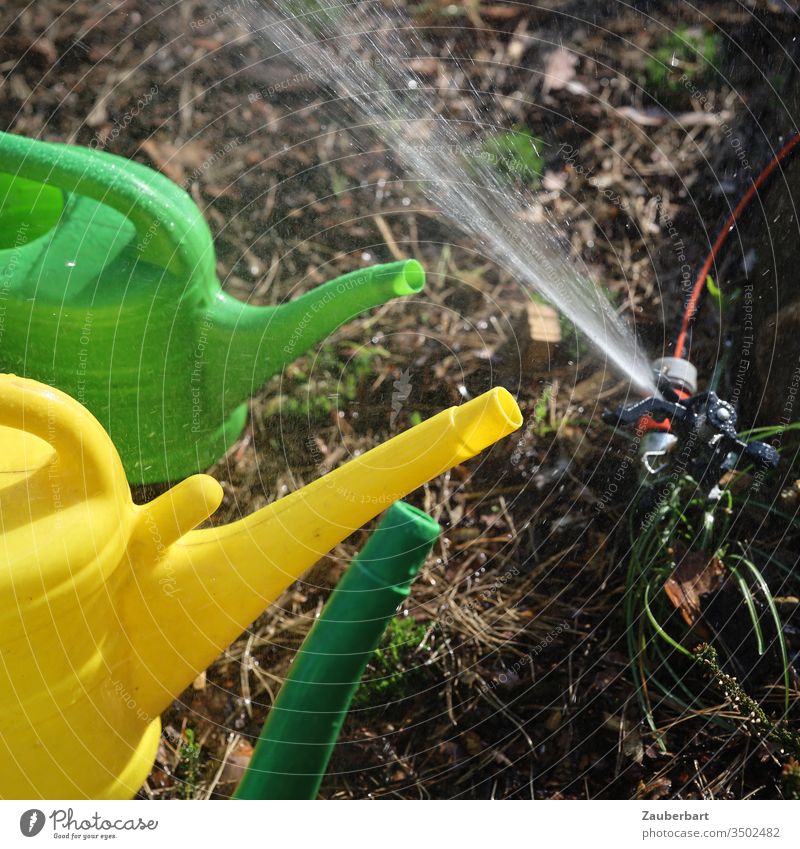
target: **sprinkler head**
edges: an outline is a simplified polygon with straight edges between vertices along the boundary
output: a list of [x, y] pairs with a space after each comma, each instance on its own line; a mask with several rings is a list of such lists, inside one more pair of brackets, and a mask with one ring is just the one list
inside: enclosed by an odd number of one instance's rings
[[[622, 406], [615, 411], [604, 411], [603, 420], [615, 426], [632, 425], [646, 431], [643, 443], [643, 461], [648, 473], [655, 474], [667, 467], [669, 454], [678, 455], [674, 461], [705, 488], [712, 499], [719, 496], [721, 479], [726, 472], [732, 470], [741, 457], [751, 462], [760, 474], [777, 466], [780, 457], [774, 447], [760, 441], [744, 442], [736, 431], [737, 417], [735, 406], [710, 391], [689, 396], [672, 384], [676, 371], [670, 377], [660, 370], [658, 378], [659, 395], [626, 407]], [[684, 369], [683, 378], [691, 375]], [[684, 386], [692, 384], [683, 380]]]

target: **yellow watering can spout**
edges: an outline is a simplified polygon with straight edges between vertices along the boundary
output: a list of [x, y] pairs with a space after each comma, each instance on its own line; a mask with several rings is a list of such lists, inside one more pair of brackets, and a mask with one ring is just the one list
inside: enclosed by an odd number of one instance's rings
[[160, 735], [159, 713], [295, 579], [335, 545], [411, 490], [467, 459], [520, 426], [522, 417], [511, 395], [498, 388], [466, 404], [441, 413], [288, 496], [229, 526], [192, 530], [215, 511], [223, 495], [219, 484], [207, 475], [192, 476], [147, 505], [134, 505], [120, 459], [102, 426], [76, 400], [34, 381], [0, 374], [0, 744], [0, 798], [107, 798], [132, 796], [150, 771]]
[[192, 531], [181, 538], [180, 531], [212, 505], [215, 494], [202, 475], [189, 479], [161, 498], [170, 497], [153, 523], [168, 529], [158, 535], [180, 538], [149, 571], [138, 570], [127, 598], [126, 621], [137, 624], [132, 639], [138, 658], [135, 694], [153, 716], [163, 711], [174, 697], [231, 642], [293, 581], [355, 530], [424, 483], [473, 456], [519, 427], [522, 419], [515, 401], [505, 389], [495, 389], [461, 406], [443, 412], [248, 517], [225, 527]]

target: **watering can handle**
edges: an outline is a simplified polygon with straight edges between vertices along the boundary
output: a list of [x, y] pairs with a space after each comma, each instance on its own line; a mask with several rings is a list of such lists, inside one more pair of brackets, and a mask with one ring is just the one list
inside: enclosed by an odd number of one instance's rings
[[30, 434], [49, 444], [58, 456], [60, 464], [79, 480], [84, 479], [83, 494], [87, 495], [101, 491], [112, 491], [121, 484], [127, 492], [127, 483], [121, 462], [112, 442], [99, 422], [80, 404], [68, 395], [42, 383], [10, 374], [1, 374], [0, 379], [0, 425]]
[[90, 148], [40, 141], [0, 131], [0, 171], [56, 187], [65, 192], [83, 195], [113, 208], [131, 220], [136, 228], [139, 239], [137, 249], [142, 258], [167, 269], [183, 279], [200, 278], [216, 282], [213, 239], [200, 210], [184, 190], [157, 171], [119, 156]]

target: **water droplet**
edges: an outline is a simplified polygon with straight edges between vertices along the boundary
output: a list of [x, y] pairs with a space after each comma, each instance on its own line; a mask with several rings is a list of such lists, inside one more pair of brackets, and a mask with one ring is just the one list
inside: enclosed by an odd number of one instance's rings
[[368, 252], [363, 252], [361, 256], [361, 259], [366, 262], [368, 262], [372, 261], [372, 254]]

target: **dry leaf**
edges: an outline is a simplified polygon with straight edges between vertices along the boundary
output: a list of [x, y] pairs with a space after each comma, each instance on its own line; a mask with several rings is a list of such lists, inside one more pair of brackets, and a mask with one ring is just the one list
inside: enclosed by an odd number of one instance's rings
[[252, 757], [254, 749], [247, 741], [242, 739], [231, 752], [227, 759], [220, 775], [219, 781], [220, 785], [238, 784], [242, 778]]
[[683, 557], [669, 579], [665, 582], [664, 589], [673, 606], [679, 610], [688, 625], [693, 625], [701, 613], [701, 596], [714, 591], [720, 586], [725, 570], [723, 562], [717, 557], [707, 558], [704, 554], [690, 553]]
[[466, 731], [461, 735], [461, 739], [468, 754], [474, 757], [481, 754], [485, 751], [486, 746], [478, 734], [472, 731]]
[[636, 793], [636, 798], [641, 799], [658, 800], [669, 795], [672, 785], [671, 779], [664, 777], [657, 777], [646, 784], [642, 781], [639, 782]]
[[566, 187], [567, 181], [567, 174], [565, 170], [558, 171], [548, 170], [545, 173], [542, 179], [543, 188], [549, 191], [561, 191]]
[[637, 724], [633, 724], [630, 728], [626, 729], [624, 724], [623, 729], [622, 750], [624, 754], [638, 764], [642, 764], [644, 757], [644, 747], [642, 737], [639, 728]]
[[480, 13], [481, 17], [491, 20], [510, 20], [522, 14], [522, 9], [517, 6], [498, 5], [486, 6], [480, 5]]
[[570, 81], [574, 78], [579, 59], [573, 52], [561, 47], [548, 54], [545, 66], [545, 77], [543, 88], [544, 93], [565, 88]]
[[210, 161], [210, 152], [206, 144], [198, 140], [191, 141], [177, 147], [167, 140], [157, 140], [151, 138], [144, 141], [141, 146], [159, 170], [179, 185], [184, 185], [187, 181], [187, 176], [192, 177], [203, 171], [206, 163]]

